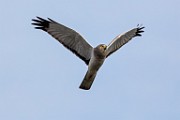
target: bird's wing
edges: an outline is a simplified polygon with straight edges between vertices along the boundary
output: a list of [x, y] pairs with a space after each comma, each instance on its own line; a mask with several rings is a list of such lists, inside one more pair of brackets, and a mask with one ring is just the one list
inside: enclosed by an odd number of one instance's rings
[[141, 33], [144, 32], [143, 29], [144, 28], [146, 27], [138, 27], [136, 28], [135, 28], [121, 35], [119, 35], [111, 41], [111, 43], [107, 46], [107, 50], [106, 54], [107, 52], [106, 57], [107, 57], [116, 51], [120, 48], [125, 44], [130, 41], [133, 37], [140, 36], [141, 36]]
[[53, 20], [48, 18], [48, 20], [42, 19], [44, 18], [37, 17], [37, 19], [32, 19], [33, 22], [35, 22], [31, 24], [37, 26], [34, 28], [39, 29], [40, 29], [48, 33], [53, 37], [59, 41], [61, 43], [67, 48], [75, 54], [80, 58], [88, 65], [90, 58], [91, 58], [92, 46], [88, 44], [85, 40], [80, 34], [73, 30]]

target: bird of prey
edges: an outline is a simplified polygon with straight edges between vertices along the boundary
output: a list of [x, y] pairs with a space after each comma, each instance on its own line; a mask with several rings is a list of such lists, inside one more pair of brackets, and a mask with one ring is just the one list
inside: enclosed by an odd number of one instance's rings
[[130, 41], [133, 37], [140, 36], [143, 31], [144, 27], [138, 25], [138, 26], [123, 34], [119, 35], [112, 40], [108, 45], [102, 44], [99, 45], [94, 48], [77, 32], [76, 31], [61, 24], [49, 18], [47, 20], [39, 17], [35, 18], [37, 19], [32, 19], [33, 23], [31, 24], [36, 26], [35, 27], [36, 29], [40, 29], [48, 33], [57, 40], [68, 49], [76, 55], [86, 63], [87, 66], [88, 64], [88, 69], [82, 82], [79, 87], [80, 88], [85, 90], [89, 90], [90, 89], [98, 71], [101, 66], [107, 57], [109, 56], [120, 48], [125, 44]]

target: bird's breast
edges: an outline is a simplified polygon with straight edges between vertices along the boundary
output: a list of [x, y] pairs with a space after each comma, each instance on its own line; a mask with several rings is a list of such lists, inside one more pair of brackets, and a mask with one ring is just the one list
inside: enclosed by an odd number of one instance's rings
[[94, 57], [93, 56], [90, 60], [88, 67], [89, 70], [94, 71], [98, 71], [99, 69], [102, 65], [105, 59], [98, 59]]

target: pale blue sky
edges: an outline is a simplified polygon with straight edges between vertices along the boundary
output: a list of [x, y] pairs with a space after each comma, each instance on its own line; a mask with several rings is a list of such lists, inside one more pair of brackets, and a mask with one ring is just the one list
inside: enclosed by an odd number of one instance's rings
[[[5, 0], [0, 2], [0, 13], [1, 17], [0, 22], [0, 120], [180, 120], [180, 26], [180, 0], [171, 0], [167, 1], [161, 0], [153, 0], [149, 1], [141, 0], [132, 1], [128, 0], [112, 0], [108, 2], [103, 0], [53, 0], [34, 0], [28, 1], [18, 0]], [[35, 30], [31, 24], [31, 19], [39, 16], [45, 18], [49, 17], [77, 31], [93, 46], [103, 43], [108, 44], [114, 37], [135, 27], [139, 24], [143, 24], [146, 27], [142, 37], [135, 38], [107, 59], [100, 70], [90, 91], [83, 91], [78, 88], [88, 67], [78, 58], [66, 49], [45, 32], [39, 30]]]

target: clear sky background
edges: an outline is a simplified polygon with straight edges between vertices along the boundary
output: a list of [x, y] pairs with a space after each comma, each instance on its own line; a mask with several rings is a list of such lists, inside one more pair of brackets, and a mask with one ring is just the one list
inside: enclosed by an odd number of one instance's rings
[[[180, 0], [149, 0], [151, 1], [139, 0], [134, 1], [126, 0], [111, 0], [108, 2], [104, 0], [33, 0], [29, 1], [23, 0], [5, 0], [0, 2], [0, 120], [180, 120], [180, 25]], [[87, 67], [83, 62], [46, 33], [39, 30], [35, 30], [31, 24], [31, 20], [37, 16], [45, 18], [49, 17], [77, 31], [93, 46], [103, 43], [107, 44], [115, 37], [119, 34], [127, 31], [137, 26], [137, 24], [142, 24], [146, 27], [142, 37], [135, 38], [109, 57], [102, 66], [90, 91], [85, 91], [78, 88], [86, 72]]]

